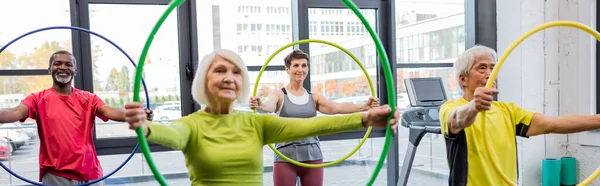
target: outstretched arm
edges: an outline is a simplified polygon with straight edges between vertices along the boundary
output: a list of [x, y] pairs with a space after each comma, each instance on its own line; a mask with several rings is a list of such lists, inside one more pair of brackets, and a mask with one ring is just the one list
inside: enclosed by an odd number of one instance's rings
[[0, 126], [2, 122], [3, 123], [10, 123], [15, 122], [21, 120], [27, 119], [28, 115], [28, 107], [23, 104], [19, 104], [18, 106], [11, 108], [0, 109]]
[[[112, 107], [107, 105], [103, 105], [100, 109], [100, 114], [104, 116], [108, 119], [115, 121], [121, 122], [125, 122], [125, 109]], [[152, 121], [153, 119], [153, 114], [152, 110], [145, 109], [145, 111], [147, 115], [146, 117], [148, 121]]]
[[124, 122], [125, 120], [125, 111], [124, 109], [112, 107], [107, 105], [103, 105], [100, 109], [100, 114], [106, 117], [107, 119], [120, 122]]
[[[328, 116], [321, 116], [309, 118], [286, 118], [269, 115], [255, 115], [257, 124], [262, 125], [263, 131], [263, 140], [266, 144], [291, 141], [301, 139], [306, 137], [323, 135], [337, 133], [345, 131], [354, 130], [366, 127], [371, 127], [386, 128], [388, 123], [388, 118], [390, 115], [392, 110], [388, 105], [383, 106], [371, 109], [366, 113], [357, 113], [348, 115]], [[399, 111], [393, 112], [393, 117], [389, 122], [394, 133], [396, 133], [396, 128], [399, 116]]]
[[265, 99], [261, 100], [258, 96], [250, 98], [250, 107], [251, 109], [255, 109], [267, 112], [272, 113], [276, 112], [279, 108], [279, 106], [281, 103], [282, 93], [280, 90], [274, 89], [269, 91]]
[[174, 122], [166, 125], [152, 122], [148, 122], [147, 133], [148, 140], [159, 144], [165, 146], [178, 150], [184, 150], [188, 142], [190, 134], [190, 130], [187, 124], [180, 122]]
[[533, 136], [542, 134], [557, 133], [562, 134], [573, 133], [591, 130], [600, 128], [600, 115], [586, 115], [576, 114], [554, 117], [546, 116], [540, 113], [535, 113], [532, 118], [527, 132], [527, 136]]
[[332, 116], [322, 116], [310, 118], [287, 118], [261, 114], [256, 116], [257, 122], [262, 123], [264, 140], [265, 144], [285, 142], [292, 141], [308, 137], [315, 136], [337, 133], [350, 130], [360, 129], [365, 127], [362, 121], [363, 112], [350, 115]]
[[322, 113], [327, 114], [346, 114], [365, 111], [377, 106], [379, 102], [377, 98], [369, 98], [369, 100], [367, 100], [367, 104], [363, 105], [354, 104], [350, 103], [338, 103], [327, 99], [323, 96], [315, 94], [313, 94], [317, 107], [317, 110]]
[[190, 133], [190, 129], [185, 122], [189, 122], [184, 117], [172, 123], [167, 125], [155, 123], [147, 121], [147, 116], [146, 112], [140, 103], [136, 102], [132, 103], [127, 103], [125, 106], [125, 119], [129, 124], [131, 130], [135, 130], [138, 127], [142, 127], [144, 135], [147, 136], [148, 140], [157, 143], [174, 149], [181, 150], [185, 149], [189, 138]]

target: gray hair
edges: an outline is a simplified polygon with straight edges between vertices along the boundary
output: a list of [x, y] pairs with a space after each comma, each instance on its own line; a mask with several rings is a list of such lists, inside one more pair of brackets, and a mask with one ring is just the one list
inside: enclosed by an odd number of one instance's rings
[[73, 54], [68, 51], [64, 50], [60, 50], [55, 52], [50, 56], [49, 61], [49, 68], [52, 67], [52, 63], [54, 62], [55, 55], [60, 54], [62, 54], [69, 55], [71, 59], [71, 62], [75, 65], [77, 64], [76, 59]]
[[495, 50], [486, 46], [480, 45], [475, 45], [475, 46], [465, 51], [458, 56], [454, 64], [454, 66], [456, 74], [457, 82], [459, 83], [459, 87], [460, 87], [462, 91], [464, 88], [461, 83], [460, 75], [467, 77], [468, 76], [470, 70], [474, 64], [477, 57], [488, 55], [491, 56], [495, 63], [496, 61], [497, 63], [497, 54]]
[[242, 77], [240, 96], [238, 97], [237, 102], [241, 104], [243, 102], [248, 100], [249, 94], [249, 77], [247, 68], [244, 62], [240, 56], [236, 53], [230, 50], [224, 49], [218, 49], [203, 57], [198, 66], [195, 73], [196, 73], [192, 83], [191, 91], [193, 99], [199, 104], [210, 105], [209, 99], [211, 99], [206, 93], [206, 78], [210, 65], [218, 55], [219, 56], [226, 59], [234, 64], [241, 69]]

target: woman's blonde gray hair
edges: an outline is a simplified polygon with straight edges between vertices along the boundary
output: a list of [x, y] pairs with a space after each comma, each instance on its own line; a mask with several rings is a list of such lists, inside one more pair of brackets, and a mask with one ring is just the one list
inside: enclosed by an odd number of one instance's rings
[[219, 56], [226, 59], [235, 65], [240, 68], [242, 77], [240, 95], [237, 99], [237, 102], [241, 104], [243, 101], [247, 101], [249, 98], [249, 77], [247, 68], [244, 62], [240, 56], [236, 53], [230, 50], [224, 49], [218, 49], [204, 56], [198, 65], [195, 74], [192, 84], [191, 90], [192, 96], [195, 102], [202, 104], [209, 105], [209, 99], [210, 99], [206, 93], [206, 79], [209, 67], [217, 56]]

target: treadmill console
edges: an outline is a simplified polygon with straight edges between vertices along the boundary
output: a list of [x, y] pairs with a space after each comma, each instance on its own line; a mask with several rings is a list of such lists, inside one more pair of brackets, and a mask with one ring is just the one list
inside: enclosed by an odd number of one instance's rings
[[422, 126], [439, 127], [439, 110], [441, 105], [447, 101], [447, 98], [443, 81], [440, 77], [433, 77], [429, 78], [409, 78], [404, 80], [408, 96], [410, 103], [410, 107], [403, 111], [401, 118], [403, 127], [416, 126]]
[[405, 127], [409, 127], [409, 125], [414, 126], [429, 126], [438, 127], [440, 126], [439, 115], [439, 107], [415, 107], [413, 108], [409, 108], [403, 111], [401, 118], [402, 120], [402, 125]]
[[447, 100], [446, 92], [444, 87], [444, 83], [440, 77], [433, 77], [429, 78], [410, 78], [404, 79], [405, 87], [406, 88], [411, 107], [434, 107], [439, 106], [446, 102]]

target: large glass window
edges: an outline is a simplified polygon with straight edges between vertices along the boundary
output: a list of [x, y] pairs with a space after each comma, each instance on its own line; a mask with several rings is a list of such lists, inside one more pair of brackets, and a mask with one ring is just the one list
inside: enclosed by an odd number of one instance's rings
[[[313, 93], [322, 95], [330, 100], [338, 102], [347, 102], [357, 104], [366, 104], [367, 99], [371, 96], [367, 77], [353, 59], [341, 50], [328, 45], [317, 43], [309, 43], [311, 87]], [[365, 67], [369, 77], [374, 85], [375, 92], [377, 96], [377, 55], [373, 41], [356, 15], [350, 9], [316, 8], [310, 8], [308, 18], [314, 29], [309, 29], [309, 35], [311, 39], [317, 39], [326, 40], [337, 44], [347, 49], [360, 60], [361, 64]], [[379, 158], [384, 141], [382, 137], [367, 140], [368, 145], [361, 148], [360, 152], [342, 163], [339, 167], [326, 167], [324, 178], [325, 184], [346, 185], [365, 185], [369, 180]], [[322, 150], [326, 162], [336, 160], [345, 155], [359, 143], [361, 139], [339, 140], [322, 142]], [[371, 25], [376, 25], [376, 9], [362, 9], [361, 13], [365, 16]], [[375, 184], [386, 184], [385, 166], [380, 173]]]
[[[408, 78], [441, 77], [444, 81], [449, 99], [459, 99], [462, 95], [462, 91], [459, 85], [453, 68], [447, 68], [455, 61], [457, 56], [465, 50], [466, 31], [465, 26], [465, 0], [452, 0], [436, 2], [424, 0], [396, 0], [396, 39], [396, 60], [398, 64], [397, 73], [397, 104], [400, 110], [404, 110], [410, 105], [405, 86], [403, 81]], [[409, 183], [417, 183], [426, 178], [429, 185], [440, 185], [447, 184], [448, 171], [444, 141], [442, 136], [438, 134], [426, 134], [418, 147], [412, 167], [412, 173], [408, 181]], [[404, 127], [399, 127], [398, 136], [399, 149], [398, 153], [401, 158], [405, 156], [408, 143], [408, 129]], [[407, 63], [413, 63], [410, 68], [400, 68]], [[433, 67], [429, 64], [418, 65], [422, 63], [437, 63]], [[414, 175], [422, 172], [429, 173], [421, 175]], [[424, 65], [429, 65], [426, 69]]]
[[[269, 56], [284, 45], [292, 42], [291, 17], [291, 1], [271, 0], [264, 0], [262, 1], [254, 1], [251, 6], [241, 6], [235, 3], [220, 1], [200, 1], [196, 2], [198, 31], [198, 52], [200, 58], [216, 49], [222, 48], [231, 50], [238, 53], [242, 58], [247, 66], [261, 66], [265, 63]], [[278, 89], [284, 86], [288, 81], [287, 74], [283, 71], [265, 71], [262, 75], [256, 95], [263, 95], [271, 89]], [[283, 59], [287, 53], [291, 52], [292, 48], [290, 47], [274, 57], [268, 66], [283, 66]], [[252, 71], [249, 73], [250, 79], [250, 95], [252, 95], [254, 86], [258, 75], [258, 71]], [[237, 104], [234, 109], [238, 110], [252, 112], [248, 105], [248, 101], [243, 100], [241, 104]]]
[[[334, 47], [328, 45], [317, 43], [310, 43], [310, 62], [311, 88], [313, 93], [318, 93], [332, 100], [345, 102], [362, 103], [371, 95], [367, 79], [360, 67], [351, 57], [342, 51]], [[375, 91], [377, 91], [376, 83], [377, 79], [377, 56], [375, 47], [373, 41], [356, 15], [350, 9], [324, 9], [316, 8], [314, 12], [312, 8], [309, 11], [309, 21], [320, 24], [321, 32], [310, 32], [310, 38], [331, 41], [349, 50], [353, 55], [357, 57], [366, 69], [370, 79], [373, 83]], [[376, 21], [375, 10], [365, 10], [360, 11], [367, 19], [371, 25], [376, 25]], [[361, 33], [359, 34], [349, 34], [351, 33]]]
[[[19, 36], [35, 29], [52, 26], [61, 25], [70, 25], [70, 8], [69, 1], [59, 0], [34, 0], [30, 1], [2, 1], [0, 7], [0, 17], [2, 17], [2, 25], [0, 28], [0, 47]], [[48, 69], [49, 65], [48, 59], [52, 53], [58, 50], [66, 50], [71, 51], [72, 46], [71, 37], [71, 30], [55, 30], [45, 31], [30, 35], [17, 41], [0, 54], [0, 68], [4, 70], [11, 69]], [[40, 79], [31, 79], [26, 82], [32, 82]]]
[[[425, 178], [436, 185], [446, 184], [448, 173], [448, 166], [446, 156], [445, 145], [443, 138], [440, 134], [426, 134], [422, 139], [417, 149], [412, 167], [414, 173], [422, 175], [411, 175], [409, 179], [409, 183], [417, 182], [421, 178]], [[404, 79], [411, 78], [442, 77], [447, 93], [449, 100], [458, 99], [462, 96], [462, 92], [457, 81], [453, 68], [397, 68], [397, 86], [398, 90], [397, 101], [397, 106], [401, 111], [407, 108], [410, 104], [404, 82]], [[398, 129], [399, 156], [402, 160], [405, 155], [409, 143], [409, 129], [401, 126]], [[422, 174], [422, 172], [427, 172], [430, 174]]]
[[397, 63], [430, 63], [453, 62], [457, 55], [465, 49], [465, 31], [464, 22], [465, 18], [464, 9], [464, 0], [452, 0], [441, 2], [433, 2], [426, 0], [418, 0], [414, 1], [402, 0], [396, 0], [396, 51]]
[[[25, 122], [17, 122], [0, 124], [0, 161], [16, 173], [26, 178], [33, 180], [37, 180], [39, 171], [38, 166], [38, 161], [39, 142], [36, 121], [28, 118]], [[43, 76], [0, 76], [0, 108], [11, 108], [16, 106], [27, 96], [34, 92], [38, 92], [52, 86], [52, 78], [48, 75]], [[6, 184], [23, 185], [26, 183], [12, 176], [2, 169], [0, 169], [0, 185]]]
[[[155, 36], [151, 47], [145, 60], [143, 77], [147, 86], [150, 100], [146, 100], [144, 92], [140, 93], [141, 102], [150, 102], [154, 111], [154, 121], [177, 119], [181, 117], [180, 96], [180, 86], [177, 18], [174, 14], [168, 17], [161, 28]], [[156, 20], [164, 11], [167, 5], [125, 5], [103, 4], [89, 4], [90, 16], [90, 29], [101, 34], [116, 43], [126, 51], [136, 64], [150, 31], [155, 24]], [[133, 80], [135, 76], [135, 68], [131, 63], [119, 50], [100, 38], [91, 37], [91, 42], [93, 54], [92, 59], [94, 78], [94, 92], [109, 105], [121, 108], [128, 102], [132, 101], [133, 89]], [[104, 138], [130, 136], [135, 136], [135, 132], [127, 129], [126, 124], [114, 122], [97, 122], [97, 138]]]
[[[211, 0], [209, 1], [196, 1], [198, 32], [198, 51], [200, 58], [216, 49], [221, 48], [232, 50], [240, 54], [247, 66], [262, 66], [270, 55], [282, 46], [292, 42], [291, 17], [291, 0], [269, 0], [253, 1], [251, 6], [239, 4], [248, 4], [244, 1], [234, 1], [240, 3], [234, 3], [230, 1], [223, 1]], [[283, 65], [283, 55], [279, 55], [268, 65], [272, 66]], [[293, 49], [289, 48], [281, 52], [283, 54], [289, 53]]]

